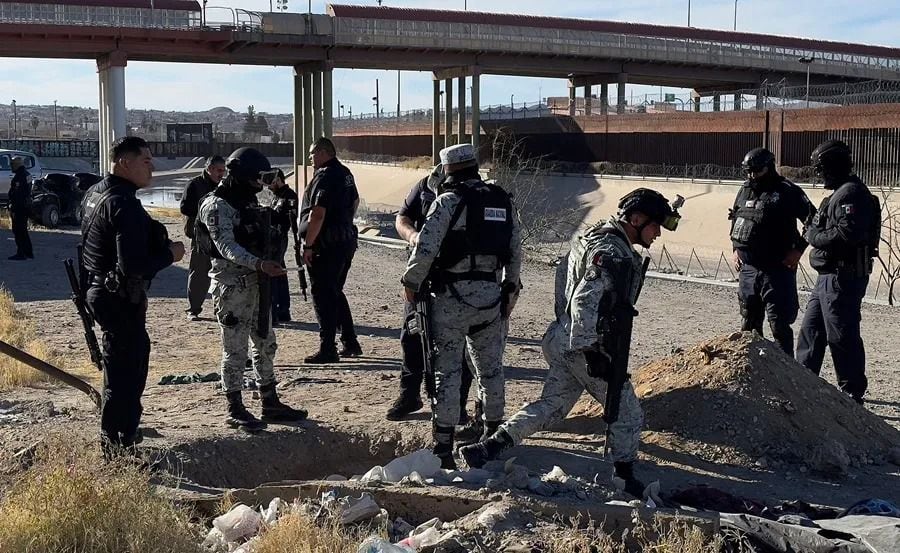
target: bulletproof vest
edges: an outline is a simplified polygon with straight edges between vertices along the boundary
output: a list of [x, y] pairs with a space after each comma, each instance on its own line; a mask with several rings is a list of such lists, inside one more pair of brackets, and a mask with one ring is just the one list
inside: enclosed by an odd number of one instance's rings
[[[513, 215], [512, 203], [508, 193], [499, 186], [474, 179], [466, 182], [448, 191], [459, 196], [460, 200], [451, 218], [447, 234], [441, 245], [435, 265], [436, 270], [446, 270], [468, 257], [474, 270], [474, 256], [496, 256], [499, 261], [499, 267], [508, 264], [512, 257], [510, 242], [512, 237]], [[466, 229], [454, 230], [464, 208], [466, 212]]]
[[[419, 198], [421, 205], [421, 218], [414, 222], [416, 230], [420, 232], [424, 225], [425, 219], [430, 209], [431, 204], [435, 201], [436, 197], [435, 189], [437, 189], [437, 183], [434, 183], [434, 176], [429, 176], [427, 181], [420, 191]], [[435, 185], [434, 189], [430, 188], [433, 183]]]
[[614, 244], [620, 255], [630, 266], [626, 265], [620, 267], [622, 273], [616, 275], [615, 282], [617, 286], [617, 296], [622, 302], [626, 302], [632, 307], [637, 303], [643, 284], [645, 276], [646, 265], [642, 266], [635, 264], [633, 249], [628, 245], [628, 240], [616, 227], [605, 225], [594, 230], [591, 234], [601, 235], [603, 240]]
[[771, 239], [792, 240], [794, 236], [783, 236], [782, 227], [786, 220], [793, 221], [793, 217], [790, 213], [785, 201], [781, 201], [784, 193], [790, 184], [782, 180], [768, 190], [760, 191], [751, 186], [747, 186], [748, 194], [744, 195], [740, 204], [730, 213], [730, 217], [734, 222], [730, 237], [736, 243], [749, 248], [770, 248], [773, 244], [769, 243]]
[[[234, 228], [234, 236], [236, 243], [260, 259], [274, 260], [275, 256], [274, 248], [280, 243], [280, 236], [277, 230], [271, 225], [273, 212], [271, 208], [254, 205], [249, 205], [238, 209], [239, 213], [239, 222]], [[201, 252], [215, 259], [224, 259], [212, 239], [208, 229], [199, 216], [195, 223], [195, 239]], [[220, 186], [214, 191], [210, 193], [227, 201], [227, 192]], [[201, 200], [201, 204], [206, 198], [209, 194]]]

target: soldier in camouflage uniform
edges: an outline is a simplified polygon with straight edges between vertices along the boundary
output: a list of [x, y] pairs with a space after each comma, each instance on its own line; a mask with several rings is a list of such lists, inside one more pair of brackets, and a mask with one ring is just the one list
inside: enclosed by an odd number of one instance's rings
[[512, 295], [518, 288], [521, 259], [520, 233], [509, 195], [499, 187], [482, 181], [472, 144], [462, 144], [441, 150], [440, 156], [446, 176], [441, 192], [432, 205], [402, 279], [407, 301], [414, 301], [416, 294], [428, 293], [431, 303], [431, 337], [436, 355], [434, 366], [436, 392], [432, 401], [435, 454], [441, 458], [444, 468], [455, 468], [453, 456], [454, 427], [459, 420], [461, 371], [460, 360], [467, 347], [484, 412], [485, 431], [491, 433], [498, 428], [504, 413], [505, 398], [502, 362], [501, 303], [502, 295]]
[[[630, 329], [616, 321], [615, 314], [624, 309], [633, 316], [633, 307], [644, 278], [643, 257], [634, 249], [633, 244], [649, 247], [660, 234], [661, 227], [673, 230], [677, 225], [678, 215], [659, 192], [638, 188], [623, 198], [619, 205], [619, 217], [593, 226], [573, 240], [571, 250], [557, 270], [555, 306], [556, 320], [551, 323], [543, 339], [542, 347], [549, 369], [540, 398], [522, 409], [488, 438], [480, 443], [461, 448], [461, 453], [471, 467], [480, 467], [506, 449], [518, 444], [525, 438], [562, 420], [570, 411], [585, 390], [601, 404], [607, 400], [607, 382], [615, 369], [611, 344], [621, 343], [620, 338], [630, 341]], [[609, 425], [609, 448], [617, 475], [625, 480], [627, 492], [639, 496], [645, 487], [633, 476], [633, 464], [636, 459], [643, 414], [631, 383], [626, 379], [621, 389], [618, 417]], [[628, 336], [615, 336], [624, 329]], [[627, 353], [622, 369], [627, 370]]]
[[257, 204], [256, 195], [262, 188], [262, 181], [272, 170], [267, 158], [253, 148], [240, 148], [227, 159], [228, 174], [219, 186], [201, 200], [195, 231], [200, 246], [212, 259], [211, 277], [214, 285], [213, 295], [216, 317], [221, 328], [223, 344], [222, 385], [228, 401], [228, 415], [226, 422], [229, 426], [251, 432], [263, 429], [266, 425], [251, 414], [242, 403], [243, 374], [248, 356], [248, 343], [262, 402], [262, 420], [273, 422], [295, 422], [307, 417], [306, 411], [289, 407], [281, 403], [276, 393], [273, 365], [277, 344], [271, 325], [271, 311], [260, 299], [268, 300], [269, 291], [259, 292], [266, 278], [284, 275], [287, 271], [277, 262], [266, 258], [266, 244], [272, 240], [270, 227], [265, 224], [266, 214]]

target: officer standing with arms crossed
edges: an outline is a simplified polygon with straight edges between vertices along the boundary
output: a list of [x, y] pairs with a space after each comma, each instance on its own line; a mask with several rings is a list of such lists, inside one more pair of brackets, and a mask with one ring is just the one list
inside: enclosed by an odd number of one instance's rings
[[152, 156], [146, 142], [138, 137], [126, 137], [116, 141], [111, 148], [112, 173], [90, 189], [83, 200], [84, 214], [82, 222], [82, 262], [88, 277], [86, 299], [90, 312], [103, 331], [102, 352], [104, 371], [104, 384], [101, 414], [101, 447], [108, 458], [140, 442], [139, 425], [142, 409], [140, 400], [146, 384], [151, 344], [146, 328], [147, 290], [153, 277], [161, 270], [182, 259], [185, 250], [182, 242], [170, 242], [164, 226], [148, 215], [135, 195], [136, 190], [150, 186], [153, 169]]
[[[314, 308], [320, 329], [320, 346], [317, 352], [305, 358], [305, 363], [320, 364], [339, 362], [339, 357], [356, 357], [363, 353], [356, 334], [349, 305], [343, 289], [357, 246], [357, 230], [353, 221], [360, 200], [352, 173], [337, 159], [334, 145], [329, 139], [321, 137], [311, 146], [309, 154], [315, 170], [312, 180], [305, 190], [299, 220], [300, 235], [304, 240], [303, 259], [308, 268]], [[335, 343], [338, 328], [341, 334], [342, 350], [338, 352]]]
[[418, 293], [430, 296], [432, 340], [436, 354], [434, 366], [436, 391], [433, 406], [434, 453], [441, 459], [443, 468], [454, 468], [453, 449], [455, 426], [459, 419], [461, 370], [460, 363], [466, 347], [470, 356], [484, 412], [485, 433], [490, 434], [501, 424], [505, 405], [505, 396], [502, 360], [502, 333], [501, 310], [502, 294], [513, 295], [518, 288], [521, 260], [520, 231], [510, 196], [500, 187], [483, 182], [480, 177], [474, 149], [471, 144], [461, 144], [441, 150], [440, 156], [446, 178], [442, 186], [443, 191], [433, 203], [402, 278], [406, 302], [414, 302]]
[[739, 274], [738, 298], [742, 317], [742, 331], [756, 330], [762, 336], [763, 321], [767, 316], [774, 339], [785, 353], [792, 357], [794, 350], [792, 325], [796, 319], [799, 309], [796, 275], [798, 263], [807, 245], [797, 228], [797, 221], [807, 225], [815, 214], [815, 209], [803, 190], [777, 173], [774, 154], [764, 148], [755, 148], [747, 153], [742, 162], [742, 167], [748, 179], [739, 191], [729, 215], [732, 222], [730, 235], [733, 247], [733, 263]]
[[[640, 498], [645, 487], [634, 475], [633, 466], [637, 456], [643, 414], [627, 373], [632, 320], [636, 313], [634, 307], [643, 282], [646, 263], [633, 244], [649, 248], [664, 228], [675, 231], [680, 217], [661, 194], [653, 190], [641, 188], [633, 191], [620, 200], [618, 217], [594, 225], [573, 240], [570, 252], [559, 266], [556, 277], [555, 306], [556, 320], [550, 324], [543, 340], [542, 349], [549, 368], [540, 399], [527, 405], [489, 437], [479, 443], [461, 448], [460, 452], [470, 467], [480, 467], [534, 433], [549, 427], [565, 417], [585, 390], [605, 407], [604, 419], [608, 423], [607, 443], [617, 476], [625, 481], [625, 491]], [[618, 381], [621, 387], [614, 398], [607, 393], [609, 381]], [[611, 401], [618, 402], [618, 411], [612, 421], [611, 416]]]
[[203, 304], [209, 291], [211, 262], [209, 256], [199, 250], [194, 239], [194, 227], [201, 199], [216, 188], [224, 176], [226, 170], [225, 165], [225, 158], [216, 155], [208, 158], [203, 173], [189, 181], [185, 187], [180, 204], [180, 211], [186, 218], [184, 230], [186, 236], [192, 240], [189, 267], [187, 290], [189, 305], [187, 312], [189, 321], [199, 321]]
[[811, 266], [820, 274], [810, 296], [798, 338], [797, 361], [816, 374], [820, 373], [826, 346], [830, 349], [840, 389], [862, 405], [867, 386], [864, 345], [860, 333], [861, 305], [872, 269], [873, 258], [877, 257], [881, 222], [880, 205], [864, 183], [852, 171], [853, 163], [849, 147], [840, 140], [829, 140], [819, 145], [811, 154], [811, 163], [817, 175], [823, 179], [825, 188], [834, 192], [822, 201], [816, 216], [806, 230], [805, 238], [813, 248], [810, 255]]
[[262, 403], [262, 420], [268, 422], [296, 422], [306, 418], [307, 412], [301, 409], [294, 409], [282, 403], [278, 397], [273, 365], [277, 348], [276, 337], [271, 325], [270, 293], [268, 289], [260, 290], [261, 280], [286, 274], [284, 267], [272, 259], [273, 242], [280, 239], [269, 224], [271, 209], [259, 207], [256, 196], [272, 169], [268, 160], [263, 154], [253, 148], [240, 148], [231, 154], [226, 163], [228, 173], [216, 190], [201, 201], [195, 232], [201, 250], [212, 258], [213, 299], [223, 341], [222, 382], [228, 405], [226, 425], [250, 432], [258, 431], [267, 426], [248, 411], [242, 403], [243, 373], [248, 356], [248, 343]]
[[[423, 407], [420, 395], [420, 390], [424, 377], [424, 363], [421, 336], [410, 332], [408, 325], [415, 309], [415, 303], [404, 302], [404, 320], [400, 337], [403, 361], [400, 383], [400, 394], [387, 413], [387, 420], [398, 421]], [[410, 191], [395, 219], [395, 227], [400, 237], [406, 241], [410, 248], [414, 248], [418, 242], [419, 233], [424, 225], [430, 207], [437, 196], [439, 188], [444, 179], [443, 168], [439, 163], [430, 174], [417, 182]], [[471, 370], [463, 357], [459, 424], [466, 424], [465, 407], [473, 378]], [[476, 404], [476, 419], [481, 411]]]

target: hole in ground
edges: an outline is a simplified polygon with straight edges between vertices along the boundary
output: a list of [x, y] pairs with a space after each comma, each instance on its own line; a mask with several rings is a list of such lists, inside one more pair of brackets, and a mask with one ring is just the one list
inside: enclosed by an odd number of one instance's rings
[[310, 480], [320, 480], [332, 474], [339, 474], [348, 478], [357, 474], [363, 474], [375, 465], [383, 465], [395, 458], [428, 446], [430, 441], [422, 434], [405, 435], [398, 432], [373, 435], [361, 429], [351, 430], [309, 424], [300, 427], [279, 429], [270, 425], [270, 430], [253, 435], [245, 434], [196, 440], [174, 446], [163, 455], [163, 462], [169, 472], [199, 485], [223, 488], [253, 488], [265, 483]]

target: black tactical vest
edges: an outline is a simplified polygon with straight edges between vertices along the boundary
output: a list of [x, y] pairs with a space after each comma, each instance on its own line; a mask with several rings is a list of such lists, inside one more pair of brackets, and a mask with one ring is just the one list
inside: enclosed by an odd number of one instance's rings
[[[478, 180], [470, 180], [448, 191], [459, 196], [460, 200], [451, 218], [447, 235], [442, 243], [435, 265], [437, 271], [444, 271], [468, 257], [474, 270], [474, 256], [496, 256], [499, 261], [498, 269], [502, 266], [508, 264], [512, 257], [510, 246], [514, 215], [510, 195], [499, 186]], [[466, 211], [466, 224], [464, 230], [453, 230], [462, 214], [464, 207]]]

